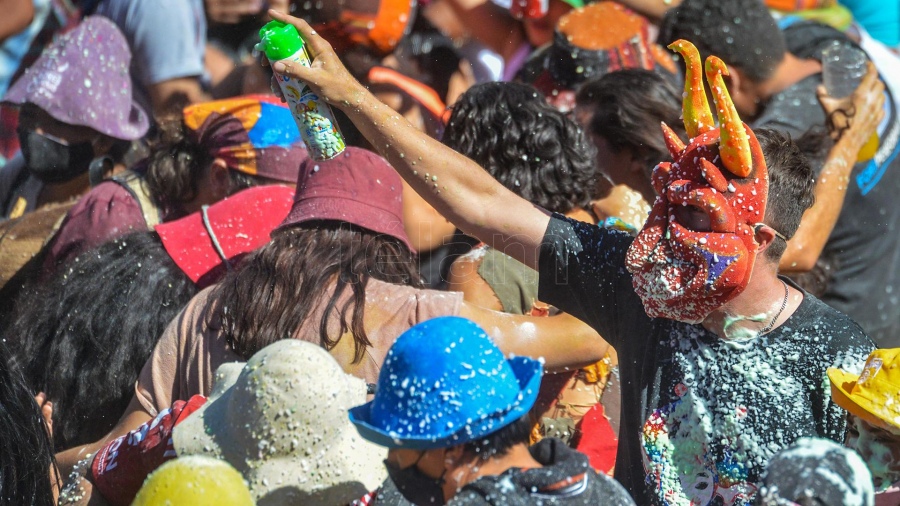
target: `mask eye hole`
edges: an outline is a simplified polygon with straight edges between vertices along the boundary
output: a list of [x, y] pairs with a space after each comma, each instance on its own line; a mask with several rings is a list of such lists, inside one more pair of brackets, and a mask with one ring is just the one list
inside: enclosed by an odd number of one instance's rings
[[676, 221], [682, 226], [687, 229], [696, 232], [712, 232], [710, 216], [703, 210], [695, 206], [687, 205], [685, 206], [679, 205], [675, 207], [674, 213]]

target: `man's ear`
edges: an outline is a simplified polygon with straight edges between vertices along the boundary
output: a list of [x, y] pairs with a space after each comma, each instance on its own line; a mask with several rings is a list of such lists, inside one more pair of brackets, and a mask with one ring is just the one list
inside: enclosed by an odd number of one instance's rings
[[773, 228], [767, 225], [759, 223], [754, 226], [755, 239], [758, 244], [757, 253], [764, 252], [775, 240], [779, 240]]

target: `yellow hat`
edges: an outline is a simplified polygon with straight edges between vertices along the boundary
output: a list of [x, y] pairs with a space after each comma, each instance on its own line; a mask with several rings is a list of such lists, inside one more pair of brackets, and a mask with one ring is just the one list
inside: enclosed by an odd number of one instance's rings
[[199, 506], [203, 505], [238, 506], [253, 506], [254, 502], [241, 475], [227, 463], [210, 457], [200, 456], [189, 456], [175, 459], [164, 464], [149, 476], [136, 496], [132, 506]]
[[900, 348], [875, 350], [869, 355], [862, 374], [858, 375], [835, 368], [828, 368], [827, 373], [831, 383], [832, 398], [835, 403], [852, 414], [875, 426], [894, 431], [900, 430]]

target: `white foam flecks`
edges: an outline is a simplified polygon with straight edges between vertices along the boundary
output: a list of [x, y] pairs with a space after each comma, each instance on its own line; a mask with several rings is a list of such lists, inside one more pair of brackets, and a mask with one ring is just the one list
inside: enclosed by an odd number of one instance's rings
[[[649, 417], [642, 432], [644, 463], [650, 481], [657, 480], [668, 504], [713, 504], [717, 501], [732, 505], [750, 504], [760, 476], [770, 458], [800, 437], [820, 435], [823, 430], [836, 432], [831, 437], [840, 437], [840, 414], [830, 401], [828, 386], [818, 382], [830, 364], [821, 362], [830, 352], [825, 339], [813, 339], [808, 335], [793, 335], [789, 328], [787, 334], [758, 336], [743, 341], [719, 339], [698, 326], [679, 325], [658, 353], [664, 364], [662, 375], [681, 379], [674, 392], [660, 392], [659, 406]], [[851, 350], [839, 357], [838, 362], [850, 362], [862, 356], [862, 350]], [[812, 418], [812, 412], [826, 413], [825, 420], [817, 421]]]

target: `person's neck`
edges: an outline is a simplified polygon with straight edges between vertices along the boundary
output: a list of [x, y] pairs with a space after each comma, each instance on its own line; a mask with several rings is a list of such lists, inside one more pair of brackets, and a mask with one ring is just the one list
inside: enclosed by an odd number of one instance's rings
[[822, 68], [820, 61], [812, 59], [801, 59], [787, 52], [785, 56], [776, 68], [772, 76], [764, 81], [756, 84], [757, 94], [763, 103], [767, 101], [776, 94], [780, 93], [806, 78], [810, 76], [821, 72]]
[[739, 295], [709, 315], [702, 323], [703, 327], [725, 340], [738, 340], [756, 337], [763, 331], [770, 331], [784, 323], [798, 307], [803, 298], [802, 293], [778, 279], [777, 270], [771, 263], [758, 260], [748, 285]]

